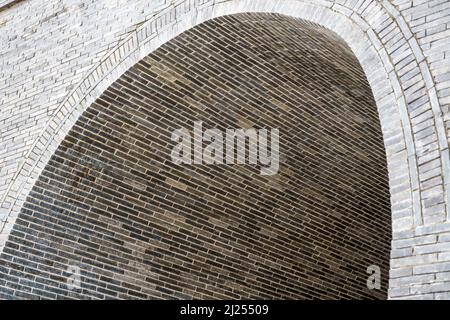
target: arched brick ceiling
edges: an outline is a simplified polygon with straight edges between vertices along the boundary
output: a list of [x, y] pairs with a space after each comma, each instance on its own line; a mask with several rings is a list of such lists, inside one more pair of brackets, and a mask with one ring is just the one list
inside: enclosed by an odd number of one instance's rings
[[[386, 298], [391, 230], [389, 194], [384, 148], [376, 106], [361, 67], [349, 48], [334, 33], [314, 24], [274, 14], [240, 14], [211, 20], [184, 33], [143, 59], [106, 90], [96, 102], [84, 112], [43, 171], [22, 209], [0, 259], [0, 296], [60, 298], [66, 297], [103, 298]], [[172, 131], [181, 127], [192, 128], [193, 121], [203, 121], [204, 128], [279, 128], [281, 160], [279, 175], [261, 176], [257, 165], [176, 165], [170, 161], [170, 153], [175, 143], [170, 139]], [[382, 269], [382, 290], [368, 290], [366, 268], [376, 264]], [[70, 291], [66, 282], [70, 265], [81, 268], [82, 289]]]

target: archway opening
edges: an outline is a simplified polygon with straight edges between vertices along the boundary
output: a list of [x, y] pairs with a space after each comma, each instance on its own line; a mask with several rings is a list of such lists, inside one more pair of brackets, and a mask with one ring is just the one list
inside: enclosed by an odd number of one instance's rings
[[[119, 78], [84, 112], [44, 169], [18, 217], [1, 257], [8, 265], [2, 276], [6, 288], [14, 288], [14, 295], [51, 297], [142, 298], [386, 298], [391, 230], [389, 191], [384, 148], [377, 110], [370, 88], [358, 61], [344, 41], [331, 31], [312, 23], [280, 15], [251, 13], [221, 17], [199, 25], [168, 42], [138, 63]], [[204, 129], [217, 129], [223, 132], [231, 128], [252, 129], [279, 128], [280, 164], [276, 175], [261, 175], [261, 166], [248, 164], [225, 165], [175, 164], [170, 156], [175, 144], [171, 133], [180, 128], [191, 130], [196, 122], [202, 122]], [[368, 289], [368, 266], [378, 266], [381, 271], [381, 289]], [[68, 288], [66, 280], [71, 270], [81, 270], [81, 288]], [[31, 276], [38, 287], [34, 288], [27, 279]]]

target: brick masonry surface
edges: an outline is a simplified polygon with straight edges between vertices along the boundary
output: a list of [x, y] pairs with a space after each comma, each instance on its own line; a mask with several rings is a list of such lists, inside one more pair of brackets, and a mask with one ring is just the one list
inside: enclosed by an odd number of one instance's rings
[[[389, 191], [385, 154], [377, 109], [368, 83], [358, 61], [346, 44], [327, 29], [304, 21], [273, 14], [240, 14], [210, 21], [182, 34], [136, 64], [111, 86], [84, 112], [44, 169], [23, 207], [0, 258], [0, 296], [4, 298], [376, 298], [386, 298], [391, 232]], [[191, 128], [200, 119], [206, 128], [280, 128], [280, 174], [263, 177], [255, 165], [175, 165], [169, 156], [176, 143], [170, 140], [172, 131], [181, 127]], [[381, 266], [382, 290], [369, 290], [366, 286], [368, 265]], [[82, 289], [70, 291], [67, 286], [69, 266], [81, 267]]]
[[240, 13], [276, 13], [316, 23], [332, 31], [346, 42], [364, 70], [376, 103], [386, 152], [391, 205], [392, 234], [388, 296], [392, 299], [450, 299], [450, 155], [448, 145], [450, 131], [450, 0], [167, 0], [0, 0], [0, 252], [2, 252], [26, 200], [40, 175], [80, 116], [109, 86], [134, 65], [159, 47], [181, 33], [209, 19]]

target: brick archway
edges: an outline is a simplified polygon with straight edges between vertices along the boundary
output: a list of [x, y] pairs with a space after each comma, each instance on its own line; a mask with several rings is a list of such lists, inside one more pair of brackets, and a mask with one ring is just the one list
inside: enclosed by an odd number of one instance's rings
[[[49, 124], [34, 143], [20, 169], [11, 182], [3, 198], [3, 210], [8, 218], [2, 229], [3, 244], [14, 224], [15, 219], [35, 181], [55, 150], [81, 114], [108, 86], [135, 63], [161, 45], [191, 27], [212, 18], [240, 12], [268, 12], [284, 14], [318, 23], [335, 32], [347, 42], [361, 63], [372, 89], [379, 111], [387, 152], [391, 192], [394, 244], [391, 267], [393, 278], [413, 275], [407, 269], [416, 264], [425, 264], [423, 272], [434, 269], [427, 264], [440, 262], [436, 254], [413, 253], [404, 242], [421, 243], [423, 235], [435, 234], [448, 229], [446, 224], [439, 228], [432, 227], [437, 223], [446, 223], [448, 217], [448, 148], [444, 125], [433, 79], [422, 52], [400, 13], [387, 2], [370, 4], [364, 8], [348, 8], [335, 3], [323, 1], [231, 1], [216, 3], [209, 1], [183, 1], [172, 7], [164, 8], [152, 18], [144, 22], [125, 38], [98, 63], [57, 109]], [[412, 134], [421, 130], [424, 116], [432, 122], [431, 128], [435, 133], [432, 138], [438, 147], [432, 150], [425, 147], [421, 136]], [[389, 19], [394, 21], [394, 28], [399, 30], [396, 42], [384, 43], [384, 33], [377, 33]], [[421, 293], [404, 288], [409, 279], [392, 281], [392, 297]], [[441, 175], [442, 179], [424, 187], [419, 182], [427, 179], [431, 169]], [[425, 94], [422, 98], [405, 94], [414, 85], [423, 85]], [[404, 69], [407, 61], [415, 61], [415, 65]], [[415, 74], [413, 78], [405, 77], [406, 71]], [[369, 9], [374, 12], [372, 16], [366, 14]], [[437, 154], [436, 161], [427, 162]]]
[[[377, 109], [363, 70], [347, 45], [332, 32], [318, 25], [281, 15], [252, 13], [231, 15], [210, 20], [174, 38], [141, 60], [122, 75], [81, 115], [43, 170], [19, 214], [0, 261], [10, 261], [6, 288], [13, 286], [14, 281], [32, 275], [36, 287], [16, 283], [14, 294], [20, 297], [141, 298], [387, 298], [391, 232], [389, 188], [385, 153]], [[190, 131], [200, 120], [203, 127], [226, 132], [230, 129], [279, 130], [279, 164], [274, 175], [261, 175], [264, 165], [229, 163], [174, 163], [171, 156], [176, 144], [171, 135], [181, 128]], [[67, 268], [80, 268], [83, 284], [79, 290], [70, 290], [63, 281]], [[380, 289], [370, 290], [367, 286], [367, 269], [370, 265], [380, 269]], [[16, 259], [27, 255], [28, 265]]]

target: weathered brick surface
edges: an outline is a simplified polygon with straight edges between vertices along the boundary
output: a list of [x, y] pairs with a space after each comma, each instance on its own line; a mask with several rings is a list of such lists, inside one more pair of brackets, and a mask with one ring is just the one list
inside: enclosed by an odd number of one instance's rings
[[[49, 160], [83, 111], [111, 84], [135, 63], [178, 34], [208, 19], [241, 12], [269, 12], [287, 15], [318, 23], [335, 32], [348, 43], [365, 71], [377, 105], [386, 149], [391, 197], [391, 211], [393, 235], [392, 263], [408, 254], [412, 257], [419, 257], [424, 249], [415, 250], [414, 239], [429, 236], [439, 237], [450, 232], [450, 159], [448, 145], [450, 134], [450, 109], [449, 50], [450, 2], [446, 0], [390, 0], [346, 1], [324, 0], [175, 0], [92, 1], [78, 0], [49, 1], [33, 0], [2, 0], [0, 4], [0, 210], [0, 248], [1, 252], [26, 198]], [[423, 266], [435, 279], [423, 283], [426, 292], [428, 284], [438, 279], [443, 265], [450, 261], [449, 252], [435, 251], [439, 261], [421, 266], [420, 259], [415, 258], [419, 271]], [[391, 286], [390, 296], [394, 298], [417, 297], [442, 299], [448, 295], [439, 293], [412, 293], [407, 283], [402, 287]], [[409, 248], [395, 249], [397, 241], [413, 243]], [[403, 274], [404, 267], [390, 270], [392, 274]]]
[[[210, 21], [182, 34], [135, 65], [110, 87], [84, 112], [44, 169], [23, 207], [0, 258], [1, 296], [25, 298], [304, 298], [386, 298], [391, 232], [389, 190], [384, 148], [377, 109], [368, 83], [357, 60], [343, 41], [324, 28], [300, 20], [272, 14], [243, 14]], [[171, 139], [172, 131], [181, 127], [191, 128], [200, 119], [206, 128], [280, 128], [281, 165], [279, 175], [261, 176], [256, 165], [174, 165], [169, 155], [175, 143]], [[382, 290], [368, 290], [366, 268], [376, 264], [382, 269]], [[82, 275], [82, 290], [68, 290], [66, 269], [71, 265], [80, 266]]]

